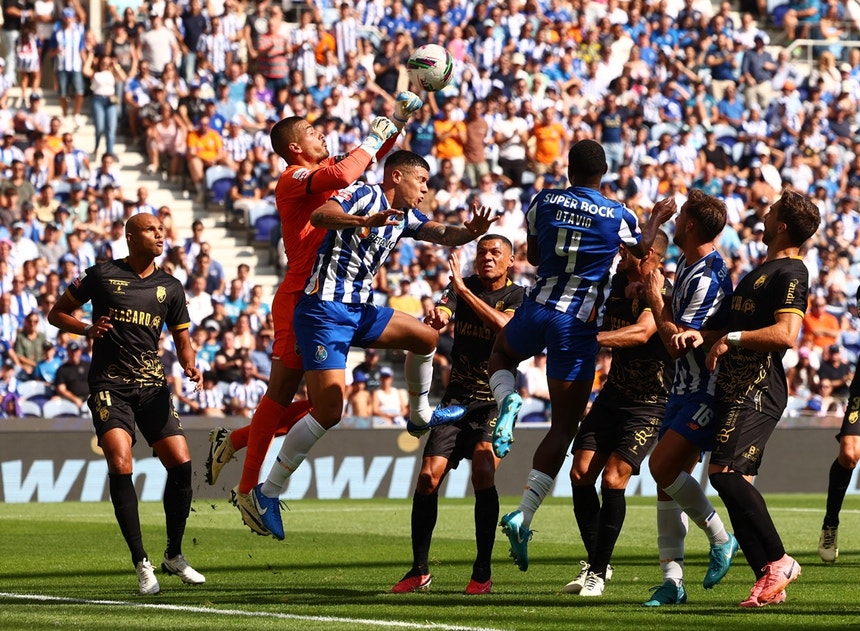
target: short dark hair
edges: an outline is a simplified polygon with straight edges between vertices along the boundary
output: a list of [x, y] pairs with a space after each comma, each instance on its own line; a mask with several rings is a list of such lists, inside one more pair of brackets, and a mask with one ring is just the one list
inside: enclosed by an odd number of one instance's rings
[[727, 216], [726, 204], [718, 198], [706, 194], [698, 189], [692, 189], [685, 204], [688, 216], [696, 221], [700, 237], [706, 241], [713, 241], [725, 227]]
[[429, 172], [430, 168], [426, 160], [421, 156], [410, 151], [400, 150], [393, 153], [386, 159], [384, 168], [386, 172], [396, 168], [402, 170], [423, 169]]
[[576, 142], [570, 149], [568, 155], [568, 167], [569, 179], [573, 182], [578, 175], [581, 178], [592, 178], [603, 175], [607, 170], [607, 165], [605, 152], [602, 146], [595, 141], [588, 139]]
[[297, 128], [298, 124], [305, 121], [305, 118], [298, 116], [291, 116], [281, 120], [273, 126], [270, 132], [270, 136], [274, 150], [277, 154], [286, 159], [286, 156], [289, 144], [297, 139]]
[[806, 196], [795, 191], [786, 189], [783, 192], [779, 201], [776, 205], [779, 220], [786, 224], [789, 237], [793, 245], [799, 247], [816, 232], [820, 226], [821, 217], [818, 207]]
[[477, 244], [487, 241], [499, 241], [503, 243], [513, 254], [513, 250], [514, 251], [512, 242], [506, 237], [502, 235], [490, 233], [491, 234], [486, 234], [479, 239], [478, 238]]

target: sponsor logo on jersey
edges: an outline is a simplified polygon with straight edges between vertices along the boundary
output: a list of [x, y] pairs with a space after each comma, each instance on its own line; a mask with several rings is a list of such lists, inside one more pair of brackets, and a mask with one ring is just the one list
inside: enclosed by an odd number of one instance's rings
[[156, 297], [159, 303], [163, 303], [167, 297], [167, 289], [163, 286], [158, 286], [156, 290]]
[[311, 172], [309, 169], [305, 168], [295, 170], [292, 174], [292, 177], [296, 180], [301, 182], [308, 178]]
[[107, 279], [109, 284], [112, 286], [115, 294], [125, 294], [125, 289], [131, 282], [122, 280], [115, 279]]

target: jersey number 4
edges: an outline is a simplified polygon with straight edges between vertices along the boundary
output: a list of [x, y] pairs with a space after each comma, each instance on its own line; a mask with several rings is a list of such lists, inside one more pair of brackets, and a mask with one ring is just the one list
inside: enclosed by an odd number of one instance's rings
[[579, 250], [579, 246], [582, 236], [580, 231], [571, 230], [563, 228], [558, 228], [555, 251], [558, 256], [567, 258], [566, 273], [573, 273], [576, 267], [576, 262]]

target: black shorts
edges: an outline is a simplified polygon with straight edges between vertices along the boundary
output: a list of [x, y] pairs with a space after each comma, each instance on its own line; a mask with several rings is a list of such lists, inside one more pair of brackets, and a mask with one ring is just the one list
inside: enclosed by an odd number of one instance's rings
[[445, 404], [453, 404], [466, 405], [467, 409], [466, 414], [457, 422], [436, 427], [431, 430], [423, 453], [423, 457], [440, 456], [448, 459], [450, 468], [456, 468], [461, 460], [466, 459], [470, 460], [477, 445], [481, 442], [491, 442], [493, 429], [495, 425], [498, 407], [494, 401], [472, 401], [464, 404], [454, 400], [448, 400]]
[[855, 376], [850, 386], [848, 404], [843, 419], [840, 431], [836, 436], [836, 440], [840, 440], [842, 436], [860, 436], [860, 404], [860, 376]]
[[710, 459], [711, 464], [730, 467], [733, 471], [746, 475], [757, 475], [761, 464], [766, 443], [774, 430], [779, 420], [747, 407], [732, 405], [721, 409], [721, 414]]
[[92, 392], [88, 400], [88, 405], [92, 413], [93, 423], [100, 445], [102, 436], [108, 431], [115, 428], [123, 428], [132, 438], [132, 445], [136, 442], [135, 424], [150, 446], [162, 439], [176, 435], [184, 435], [179, 416], [174, 407], [169, 389], [166, 385], [162, 387], [135, 388], [124, 391], [110, 390], [101, 390]]
[[634, 476], [639, 474], [641, 464], [658, 440], [659, 431], [665, 411], [665, 405], [639, 403], [615, 396], [598, 396], [588, 413], [581, 423], [571, 449], [572, 454], [579, 450], [593, 451], [603, 454], [615, 453], [632, 467]]

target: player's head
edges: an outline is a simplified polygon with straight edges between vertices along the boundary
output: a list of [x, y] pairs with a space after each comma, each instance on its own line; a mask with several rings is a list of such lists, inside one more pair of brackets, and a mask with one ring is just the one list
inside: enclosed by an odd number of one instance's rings
[[330, 156], [323, 133], [302, 117], [293, 116], [284, 119], [275, 124], [270, 131], [270, 137], [272, 141], [273, 150], [289, 164], [317, 164]]
[[668, 235], [662, 229], [658, 229], [651, 247], [648, 253], [641, 259], [635, 257], [626, 246], [621, 246], [620, 251], [621, 257], [617, 267], [618, 271], [631, 272], [638, 270], [643, 277], [653, 270], [659, 267], [667, 251], [669, 243]]
[[765, 228], [763, 240], [768, 246], [782, 231], [786, 233], [788, 240], [792, 246], [799, 247], [818, 230], [820, 223], [820, 213], [818, 207], [807, 197], [795, 191], [786, 189], [782, 192], [781, 196], [771, 207], [764, 220]]
[[394, 189], [394, 198], [391, 205], [395, 208], [415, 208], [420, 204], [427, 192], [427, 182], [429, 178], [429, 165], [425, 159], [419, 155], [409, 151], [401, 150], [393, 153], [385, 160], [383, 186], [384, 190]]
[[140, 213], [129, 218], [125, 225], [125, 232], [130, 256], [141, 256], [153, 258], [162, 255], [164, 244], [164, 228], [160, 220], [155, 216], [149, 213]]
[[508, 271], [513, 265], [513, 245], [507, 237], [496, 234], [488, 234], [481, 237], [477, 242], [474, 263], [475, 272], [483, 281], [494, 281], [506, 277]]
[[587, 139], [578, 141], [570, 148], [568, 156], [568, 178], [572, 184], [590, 186], [597, 188], [602, 177], [608, 170], [604, 148], [600, 144], [592, 140]]
[[717, 198], [706, 194], [698, 189], [692, 189], [688, 197], [676, 219], [675, 241], [680, 247], [684, 247], [691, 234], [697, 242], [706, 243], [714, 240], [725, 227], [727, 213], [725, 204]]

